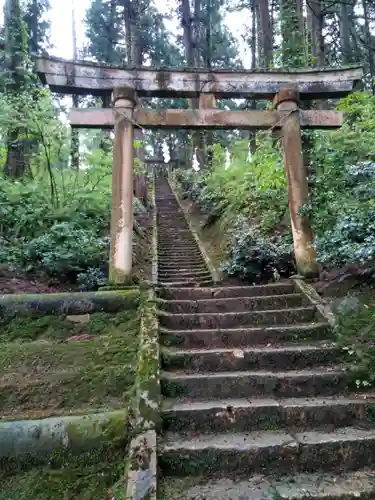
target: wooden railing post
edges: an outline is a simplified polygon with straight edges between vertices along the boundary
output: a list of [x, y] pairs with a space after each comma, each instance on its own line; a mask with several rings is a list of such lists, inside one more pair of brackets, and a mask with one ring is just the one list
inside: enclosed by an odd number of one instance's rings
[[112, 205], [111, 228], [111, 253], [109, 279], [112, 284], [130, 284], [132, 279], [132, 256], [133, 234], [133, 141], [134, 134], [132, 117], [136, 101], [136, 91], [130, 87], [121, 86], [114, 88], [112, 96], [115, 124], [115, 136], [113, 158], [112, 183]]
[[296, 263], [298, 273], [306, 277], [315, 277], [318, 273], [318, 267], [315, 250], [312, 245], [313, 241], [313, 236], [309, 218], [298, 213], [302, 207], [308, 200], [308, 185], [307, 172], [303, 158], [301, 132], [298, 103], [299, 99], [298, 93], [295, 89], [281, 88], [275, 99], [275, 106], [278, 111], [283, 111], [286, 115], [282, 120], [281, 128], [284, 153], [284, 163], [288, 184], [289, 207], [290, 213]]

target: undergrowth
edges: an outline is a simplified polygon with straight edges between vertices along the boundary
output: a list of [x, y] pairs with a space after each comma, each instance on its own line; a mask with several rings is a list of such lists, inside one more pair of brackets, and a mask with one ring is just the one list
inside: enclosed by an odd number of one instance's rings
[[[231, 230], [224, 236], [230, 243], [224, 269], [228, 274], [254, 281], [269, 279], [271, 269], [276, 269], [278, 274], [287, 276], [294, 272], [292, 239], [289, 218], [287, 185], [284, 170], [280, 142], [266, 132], [257, 134], [257, 151], [249, 157], [247, 140], [239, 141], [230, 146], [231, 163], [229, 167], [225, 164], [226, 154], [224, 148], [216, 144], [213, 148], [212, 169], [196, 172], [191, 169], [175, 171], [174, 177], [188, 197], [196, 202], [202, 212], [208, 214], [207, 225], [214, 224], [223, 219], [231, 221]], [[314, 245], [317, 250], [319, 263], [326, 269], [348, 265], [354, 265], [367, 268], [372, 272], [375, 256], [375, 127], [375, 97], [367, 92], [357, 92], [340, 101], [338, 108], [346, 113], [345, 125], [335, 132], [305, 132], [309, 139], [308, 143], [310, 198], [300, 213], [310, 218], [315, 236]]]
[[357, 388], [367, 388], [375, 386], [375, 333], [374, 329], [375, 321], [375, 297], [369, 300], [364, 301], [356, 297], [346, 297], [340, 304], [336, 311], [337, 323], [335, 328], [337, 340], [339, 344], [347, 354], [348, 360], [355, 365], [356, 369], [355, 374], [354, 381]]

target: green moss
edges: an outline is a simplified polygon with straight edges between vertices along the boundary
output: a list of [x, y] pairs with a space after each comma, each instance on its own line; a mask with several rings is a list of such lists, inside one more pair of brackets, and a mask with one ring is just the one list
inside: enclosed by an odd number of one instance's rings
[[35, 469], [29, 472], [12, 476], [0, 476], [1, 485], [0, 500], [28, 500], [32, 499], [39, 500], [106, 500], [109, 496], [109, 492], [122, 475], [124, 466], [122, 459], [112, 462], [106, 462], [87, 467], [79, 466], [75, 468], [69, 467], [62, 470], [40, 469]]
[[158, 326], [156, 312], [156, 302], [148, 297], [147, 292], [141, 296], [140, 307], [141, 319], [141, 326], [140, 345], [138, 354], [136, 379], [133, 390], [133, 395], [131, 405], [132, 413], [142, 420], [139, 428], [134, 430], [136, 433], [141, 432], [145, 426], [152, 425], [156, 428], [160, 422], [160, 403], [161, 397], [160, 393], [159, 370], [159, 359]]
[[[10, 415], [27, 412], [37, 409], [50, 414], [48, 410], [55, 411], [63, 408], [67, 410], [77, 408], [88, 407], [111, 409], [123, 407], [129, 397], [128, 392], [134, 383], [139, 340], [139, 318], [134, 313], [122, 312], [115, 315], [96, 313], [92, 315], [88, 324], [69, 324], [65, 319], [63, 324], [64, 328], [58, 331], [52, 330], [47, 322], [47, 330], [39, 330], [38, 341], [25, 343], [3, 343], [0, 350], [0, 374], [4, 379], [0, 392], [0, 405], [3, 415]], [[53, 343], [44, 341], [51, 338], [58, 339], [84, 334], [94, 336], [86, 340], [72, 339], [68, 342]]]
[[163, 478], [160, 482], [158, 496], [158, 500], [182, 500], [185, 498], [183, 494], [187, 492], [187, 490], [199, 484], [200, 480], [194, 477], [178, 478], [169, 478]]
[[100, 312], [90, 314], [90, 319], [88, 323], [75, 323], [67, 319], [66, 316], [59, 316], [49, 315], [33, 319], [20, 316], [12, 319], [6, 324], [0, 325], [0, 342], [7, 342], [16, 340], [23, 341], [31, 341], [41, 339], [63, 340], [71, 336], [87, 334], [90, 335], [106, 335], [114, 330], [114, 328], [123, 326], [129, 329], [133, 329], [138, 326], [139, 321], [136, 311], [128, 310], [119, 312], [115, 314]]

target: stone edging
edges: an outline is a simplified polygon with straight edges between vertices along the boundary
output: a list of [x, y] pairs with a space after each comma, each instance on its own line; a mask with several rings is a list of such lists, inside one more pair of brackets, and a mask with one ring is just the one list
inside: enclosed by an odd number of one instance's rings
[[133, 428], [133, 438], [130, 444], [126, 475], [125, 477], [126, 483], [125, 500], [156, 500], [157, 490], [157, 430], [159, 426], [160, 418], [161, 391], [160, 386], [160, 372], [159, 327], [156, 309], [156, 293], [155, 288], [157, 284], [158, 274], [157, 240], [158, 234], [157, 221], [158, 217], [155, 199], [155, 182], [153, 188], [153, 202], [154, 206], [153, 223], [152, 270], [152, 281], [154, 286], [148, 289], [141, 298], [140, 310], [141, 318], [140, 342], [134, 398], [132, 403], [130, 421]]
[[117, 411], [76, 416], [68, 416], [54, 417], [36, 420], [7, 421], [0, 423], [0, 461], [7, 469], [18, 468], [22, 465], [27, 468], [50, 463], [62, 467], [69, 458], [78, 456], [86, 452], [94, 458], [96, 452], [100, 453], [112, 445], [114, 441], [125, 444], [127, 439], [127, 410], [119, 410]]
[[297, 290], [307, 297], [308, 301], [314, 306], [316, 307], [319, 312], [327, 321], [333, 328], [336, 324], [336, 319], [334, 314], [330, 306], [324, 302], [314, 288], [308, 283], [300, 279], [294, 279]]
[[221, 282], [221, 277], [219, 271], [216, 269], [207, 253], [205, 248], [196, 231], [193, 227], [190, 221], [182, 204], [179, 196], [172, 182], [167, 177], [167, 180], [172, 192], [174, 195], [181, 210], [184, 215], [189, 228], [194, 237], [195, 240], [201, 252], [205, 262], [212, 276], [214, 283], [218, 283]]
[[79, 315], [97, 312], [115, 313], [127, 309], [137, 308], [139, 301], [139, 288], [131, 288], [126, 290], [110, 291], [66, 293], [36, 294], [12, 294], [0, 296], [0, 317], [16, 316], [40, 317], [46, 315]]

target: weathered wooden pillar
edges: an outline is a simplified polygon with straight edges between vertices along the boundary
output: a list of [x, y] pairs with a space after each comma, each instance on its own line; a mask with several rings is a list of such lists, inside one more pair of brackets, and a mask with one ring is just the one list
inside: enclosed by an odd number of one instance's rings
[[313, 240], [313, 236], [309, 218], [299, 215], [300, 208], [309, 200], [307, 172], [303, 158], [301, 132], [298, 103], [299, 97], [297, 90], [284, 88], [275, 96], [275, 105], [277, 110], [285, 112], [286, 116], [282, 119], [281, 126], [284, 155], [284, 163], [288, 184], [288, 188], [289, 206], [296, 262], [298, 273], [306, 277], [315, 277], [318, 273], [318, 267], [315, 250], [312, 246]]
[[136, 101], [136, 91], [130, 87], [120, 86], [115, 88], [112, 95], [115, 123], [115, 134], [112, 177], [112, 206], [111, 229], [111, 253], [109, 279], [112, 284], [130, 284], [132, 276], [132, 255], [133, 233], [133, 143], [133, 127], [132, 116]]

